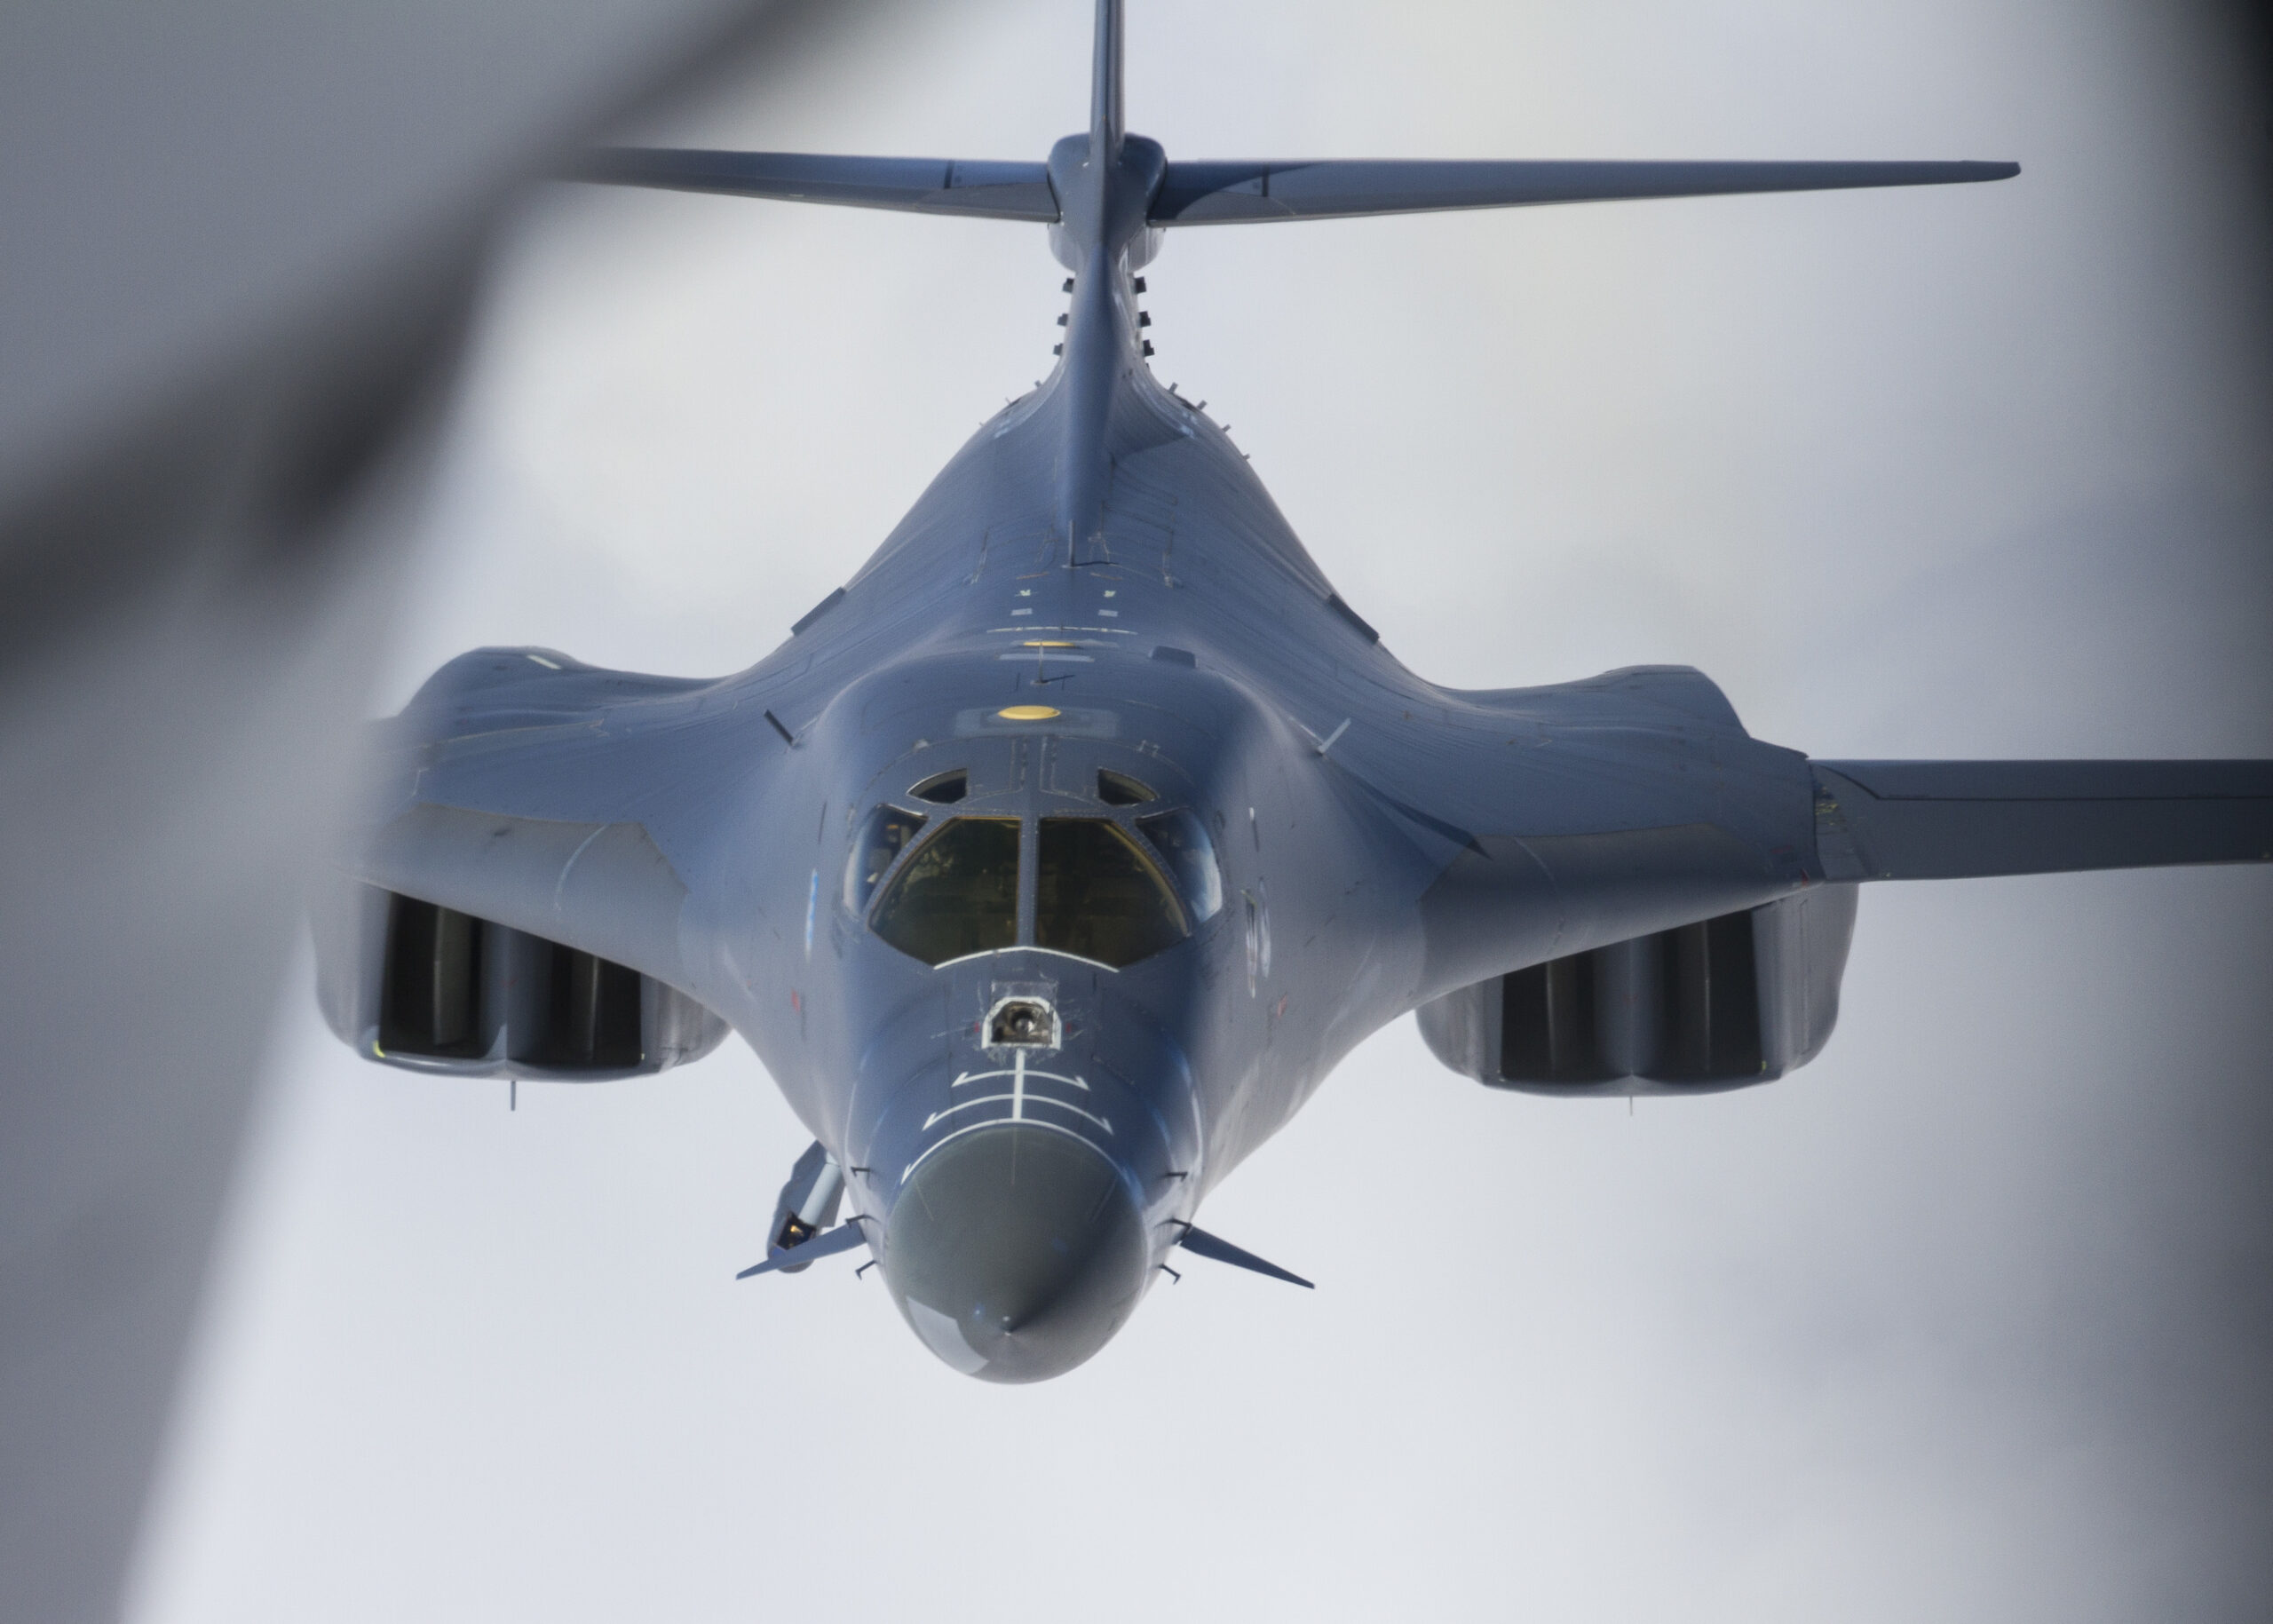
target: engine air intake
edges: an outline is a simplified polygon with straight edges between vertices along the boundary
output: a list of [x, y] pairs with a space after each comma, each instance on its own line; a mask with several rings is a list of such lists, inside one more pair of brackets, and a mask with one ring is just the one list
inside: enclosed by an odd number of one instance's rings
[[1418, 1015], [1424, 1038], [1446, 1066], [1488, 1084], [1547, 1093], [1628, 1092], [1733, 1087], [1777, 1078], [1813, 1058], [1832, 1032], [1856, 905], [1853, 886], [1827, 886], [1769, 904], [1557, 959], [1460, 990], [1423, 1006]]
[[710, 1051], [727, 1032], [724, 1022], [687, 995], [630, 967], [554, 941], [417, 899], [357, 886], [340, 908], [319, 913], [317, 936], [321, 1002], [335, 1033], [372, 1058], [412, 1069], [479, 1076], [588, 1081], [655, 1073]]

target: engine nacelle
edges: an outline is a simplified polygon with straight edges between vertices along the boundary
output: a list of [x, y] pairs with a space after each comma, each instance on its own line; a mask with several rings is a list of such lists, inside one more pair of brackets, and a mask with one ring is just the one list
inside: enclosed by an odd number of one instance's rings
[[687, 994], [623, 965], [463, 913], [372, 887], [357, 885], [315, 920], [320, 1003], [332, 1032], [365, 1058], [410, 1069], [472, 1076], [589, 1081], [657, 1073], [709, 1053], [727, 1035], [727, 1024]]
[[1459, 990], [1422, 1006], [1417, 1012], [1422, 1033], [1434, 1053], [1450, 1068], [1492, 1086], [1551, 1094], [1711, 1091], [1773, 1080], [1814, 1058], [1832, 1033], [1855, 917], [1857, 886], [1830, 883], [1756, 907], [1542, 963]]

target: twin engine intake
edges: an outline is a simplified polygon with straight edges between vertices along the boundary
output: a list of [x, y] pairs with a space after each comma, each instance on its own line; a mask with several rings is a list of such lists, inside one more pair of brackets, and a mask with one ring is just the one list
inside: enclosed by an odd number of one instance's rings
[[1554, 960], [1459, 990], [1421, 1007], [1419, 1026], [1431, 1050], [1450, 1068], [1492, 1086], [1555, 1095], [1713, 1091], [1773, 1080], [1814, 1058], [1832, 1033], [1855, 917], [1857, 886], [1832, 883], [1769, 904]]
[[316, 920], [320, 1002], [333, 1033], [368, 1058], [411, 1069], [473, 1076], [583, 1081], [657, 1073], [710, 1052], [729, 1031], [725, 1022], [679, 991], [619, 963], [467, 914], [376, 888], [357, 885], [337, 914]]

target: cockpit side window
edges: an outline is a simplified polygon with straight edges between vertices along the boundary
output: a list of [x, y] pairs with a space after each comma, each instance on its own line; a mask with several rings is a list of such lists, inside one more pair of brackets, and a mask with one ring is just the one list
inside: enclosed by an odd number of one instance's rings
[[969, 773], [967, 769], [959, 768], [935, 775], [916, 785], [911, 792], [915, 796], [934, 804], [951, 804], [963, 801], [969, 791]]
[[878, 805], [868, 813], [849, 853], [843, 884], [843, 899], [846, 907], [856, 914], [863, 910], [887, 870], [926, 824], [926, 817], [888, 805]]
[[967, 817], [950, 820], [910, 855], [877, 903], [871, 924], [878, 936], [893, 947], [931, 965], [1017, 945], [1020, 824], [1017, 819]]
[[1211, 840], [1201, 818], [1187, 808], [1138, 819], [1137, 828], [1160, 857], [1177, 883], [1196, 925], [1214, 917], [1223, 906], [1222, 878]]
[[1174, 945], [1188, 933], [1184, 912], [1164, 875], [1132, 836], [1114, 823], [1105, 819], [1044, 818], [1040, 821], [1034, 944], [1120, 968]]
[[1098, 799], [1107, 805], [1136, 805], [1156, 799], [1155, 792], [1137, 780], [1107, 769], [1099, 769], [1097, 774]]

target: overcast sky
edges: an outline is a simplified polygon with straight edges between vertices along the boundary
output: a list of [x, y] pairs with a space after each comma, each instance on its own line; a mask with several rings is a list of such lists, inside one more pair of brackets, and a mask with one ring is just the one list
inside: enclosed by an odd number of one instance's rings
[[[804, 1134], [744, 1047], [661, 1078], [574, 1089], [425, 1080], [356, 1061], [321, 1030], [302, 973], [280, 1010], [268, 1113], [248, 1166], [138, 1596], [140, 1623], [796, 1619], [2107, 1620], [2257, 1618], [2273, 1586], [2273, 872], [2232, 869], [1876, 887], [1864, 895], [1839, 1033], [1816, 1064], [1778, 1085], [1695, 1101], [1564, 1102], [1498, 1094], [1443, 1071], [1404, 1020], [1360, 1048], [1296, 1121], [1212, 1198], [1208, 1226], [1320, 1282], [1311, 1295], [1194, 1261], [1090, 1366], [1038, 1389], [983, 1386], [942, 1367], [848, 1265], [737, 1285]], [[1821, 756], [2273, 755], [2273, 333], [2265, 303], [2268, 107], [2230, 41], [2170, 4], [1438, 5], [1131, 0], [1129, 120], [1177, 156], [2017, 158], [2024, 177], [1993, 187], [1652, 203], [1171, 234], [1150, 275], [1158, 371], [1228, 424], [1327, 574], [1409, 666], [1454, 686], [1553, 681], [1644, 661], [1702, 666], [1757, 735]], [[751, 664], [867, 554], [973, 427], [1049, 366], [1061, 274], [1034, 227], [561, 187], [533, 201], [498, 276], [379, 710], [465, 646], [532, 642], [635, 669], [714, 675]], [[1088, 6], [1005, 0], [882, 12], [791, 76], [746, 85], [642, 138], [797, 149], [1027, 158], [1086, 121]]]

